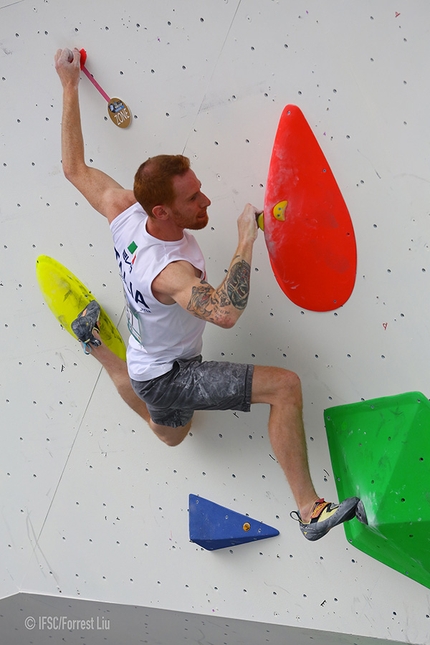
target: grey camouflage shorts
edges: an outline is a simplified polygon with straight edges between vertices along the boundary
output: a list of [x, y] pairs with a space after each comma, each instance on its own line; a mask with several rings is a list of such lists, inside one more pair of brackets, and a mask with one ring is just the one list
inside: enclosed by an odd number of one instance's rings
[[146, 404], [152, 420], [157, 424], [172, 427], [185, 426], [191, 419], [195, 410], [237, 410], [246, 412], [250, 410], [251, 400], [252, 381], [254, 366], [250, 364], [210, 361], [202, 361], [202, 356], [187, 360], [176, 360], [172, 368], [168, 373], [148, 381], [136, 381], [131, 379], [132, 388], [135, 392]]

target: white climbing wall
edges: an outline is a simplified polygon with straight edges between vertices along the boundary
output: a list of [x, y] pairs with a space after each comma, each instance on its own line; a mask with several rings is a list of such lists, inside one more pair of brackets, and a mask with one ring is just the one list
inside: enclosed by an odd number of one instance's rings
[[[73, 0], [0, 0], [0, 297], [1, 362], [0, 391], [0, 632], [6, 645], [54, 642], [182, 645], [186, 643], [363, 645], [430, 642], [430, 591], [350, 546], [341, 528], [314, 544], [306, 542], [288, 514], [295, 506], [266, 436], [267, 407], [260, 406], [248, 414], [225, 412], [196, 413], [192, 436], [173, 450], [157, 441], [143, 422], [122, 403], [106, 374], [57, 323], [43, 302], [35, 277], [36, 256], [46, 253], [64, 264], [89, 286], [125, 334], [121, 289], [107, 225], [62, 176], [60, 147], [61, 87], [52, 64], [57, 47], [84, 47], [88, 54], [87, 66], [108, 94], [122, 97], [135, 116], [129, 130], [117, 129], [107, 117], [106, 102], [83, 75], [80, 86], [87, 159], [128, 187], [141, 160], [160, 152], [188, 154], [211, 202], [209, 227], [196, 235], [206, 256], [210, 282], [219, 283], [235, 249], [236, 218], [247, 201], [262, 206], [272, 144], [281, 110], [288, 103], [297, 104], [305, 114], [328, 159], [350, 210], [358, 244], [358, 274], [353, 296], [341, 310], [322, 314], [300, 310], [283, 295], [271, 273], [263, 236], [256, 243], [250, 303], [238, 325], [229, 331], [209, 327], [205, 333], [205, 358], [288, 366], [302, 377], [312, 476], [320, 495], [335, 500], [336, 492], [323, 422], [325, 407], [418, 389], [430, 397], [430, 255], [429, 5], [427, 0], [287, 0]], [[279, 528], [279, 537], [210, 554], [188, 541], [188, 493], [197, 494]]]

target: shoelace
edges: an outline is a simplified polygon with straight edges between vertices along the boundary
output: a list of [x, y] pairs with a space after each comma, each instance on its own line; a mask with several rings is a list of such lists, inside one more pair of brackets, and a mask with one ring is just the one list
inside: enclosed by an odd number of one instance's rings
[[101, 345], [100, 341], [94, 338], [94, 339], [87, 342], [85, 342], [81, 341], [81, 345], [85, 354], [89, 356], [92, 352], [92, 347], [97, 347]]
[[[81, 341], [81, 343], [84, 353], [87, 355], [91, 354], [92, 350], [91, 346], [96, 347], [100, 346], [101, 345], [101, 341], [97, 339], [91, 334], [91, 336], [89, 340], [84, 342], [85, 341]], [[95, 329], [99, 332], [100, 332], [99, 324], [97, 322], [94, 328]]]
[[326, 506], [327, 506], [331, 503], [325, 501], [322, 497], [315, 502], [311, 513], [311, 517], [309, 522], [303, 522], [303, 521], [299, 512], [295, 510], [290, 512], [290, 517], [294, 520], [299, 522], [303, 524], [309, 524], [311, 521], [319, 516]]

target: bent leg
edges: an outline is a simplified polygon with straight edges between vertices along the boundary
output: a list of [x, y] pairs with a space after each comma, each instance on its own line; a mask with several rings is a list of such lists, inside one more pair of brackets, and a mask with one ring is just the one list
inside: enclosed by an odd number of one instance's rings
[[281, 368], [272, 367], [254, 366], [251, 403], [265, 403], [270, 405], [270, 413], [268, 426], [269, 436], [276, 457], [286, 476], [303, 521], [308, 521], [313, 507], [318, 497], [312, 482], [309, 469], [305, 436], [302, 413], [302, 394], [300, 380], [296, 374]]
[[149, 424], [151, 428], [158, 438], [170, 447], [174, 447], [180, 444], [186, 437], [191, 427], [192, 421], [189, 421], [187, 425], [174, 428], [169, 426], [165, 426], [157, 424], [151, 420]]
[[91, 346], [91, 353], [106, 370], [117, 389], [119, 394], [128, 405], [142, 418], [149, 424], [151, 420], [146, 404], [136, 395], [132, 388], [125, 361], [121, 359], [115, 354], [105, 345], [102, 344], [97, 347]]
[[171, 447], [176, 446], [184, 440], [188, 433], [191, 426], [191, 421], [185, 426], [174, 428], [157, 424], [152, 421], [146, 405], [133, 390], [127, 370], [126, 362], [122, 360], [108, 348], [103, 344], [99, 346], [91, 348], [91, 353], [106, 370], [116, 387], [118, 392], [125, 402], [142, 418], [148, 423], [150, 427], [159, 439]]

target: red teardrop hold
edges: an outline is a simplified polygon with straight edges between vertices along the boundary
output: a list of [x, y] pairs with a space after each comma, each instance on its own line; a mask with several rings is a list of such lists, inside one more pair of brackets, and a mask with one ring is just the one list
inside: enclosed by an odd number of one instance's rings
[[301, 308], [316, 311], [329, 311], [341, 307], [349, 298], [355, 285], [357, 262], [356, 241], [352, 222], [346, 205], [330, 167], [313, 133], [300, 109], [293, 105], [286, 105], [280, 119], [273, 147], [266, 188], [264, 212], [264, 232], [273, 272], [281, 288], [290, 300]]

